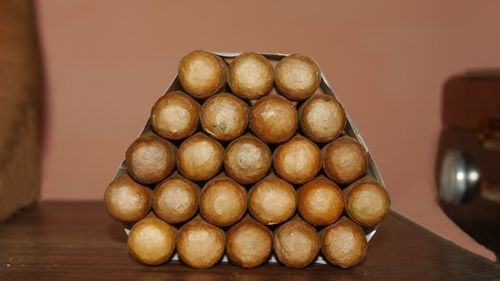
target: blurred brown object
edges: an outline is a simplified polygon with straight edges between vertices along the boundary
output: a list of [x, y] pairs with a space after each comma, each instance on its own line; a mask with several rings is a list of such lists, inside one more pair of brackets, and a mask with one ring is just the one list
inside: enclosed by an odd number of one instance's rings
[[469, 72], [461, 75], [454, 76], [447, 81], [443, 89], [442, 104], [442, 127], [436, 161], [436, 180], [438, 184], [439, 204], [448, 217], [477, 241], [493, 251], [500, 257], [500, 226], [498, 222], [500, 218], [500, 102], [500, 69]]
[[440, 187], [440, 198], [447, 202], [462, 203], [469, 202], [471, 198], [478, 195], [493, 202], [500, 203], [498, 199], [500, 192], [500, 174], [498, 169], [500, 162], [500, 69], [496, 70], [487, 70], [470, 72], [450, 78], [446, 83], [443, 90], [442, 111], [442, 127], [437, 157], [436, 173], [437, 181]]
[[0, 220], [4, 219], [19, 209], [35, 201], [38, 195], [40, 179], [40, 168], [43, 82], [41, 63], [35, 21], [34, 10], [32, 1], [24, 0], [1, 0], [0, 5]]
[[444, 128], [448, 128], [477, 131], [486, 129], [494, 125], [494, 121], [500, 119], [500, 112], [499, 108], [500, 102], [500, 69], [487, 69], [467, 72], [463, 74], [451, 77], [446, 83], [443, 90], [442, 105], [442, 123]]

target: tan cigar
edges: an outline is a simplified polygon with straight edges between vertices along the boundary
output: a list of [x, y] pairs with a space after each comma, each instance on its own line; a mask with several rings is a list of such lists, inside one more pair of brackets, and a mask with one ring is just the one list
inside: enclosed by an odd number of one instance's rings
[[139, 262], [150, 265], [159, 265], [169, 260], [173, 253], [175, 248], [176, 234], [176, 229], [160, 219], [152, 217], [147, 217], [136, 223], [132, 228], [129, 234], [127, 243], [130, 254]]
[[199, 121], [199, 110], [200, 106], [194, 99], [180, 91], [174, 91], [159, 98], [154, 105], [151, 111], [151, 123], [156, 133], [165, 138], [175, 140], [183, 139], [193, 134], [197, 129]]
[[321, 80], [321, 74], [319, 68], [315, 62], [307, 56], [296, 54], [283, 58], [276, 67], [275, 74], [275, 84], [279, 92], [286, 97], [292, 100], [303, 100], [311, 96], [316, 90], [320, 84]]
[[206, 98], [218, 92], [225, 84], [227, 77], [227, 67], [223, 60], [219, 56], [205, 51], [198, 50], [190, 53], [183, 57], [179, 64], [178, 71], [179, 80], [184, 90], [195, 98]]
[[273, 157], [273, 162], [275, 171], [280, 177], [293, 184], [302, 184], [313, 179], [321, 169], [321, 154], [319, 149], [316, 144], [303, 136], [297, 135], [287, 142], [279, 146], [275, 151]]
[[258, 182], [250, 189], [248, 202], [249, 210], [253, 217], [263, 224], [266, 225], [273, 225], [281, 223], [289, 219], [295, 212], [297, 205], [297, 195], [292, 185], [272, 174]]
[[148, 132], [136, 139], [129, 147], [126, 153], [126, 163], [128, 171], [132, 178], [143, 184], [150, 184], [157, 183], [163, 180], [172, 172], [175, 167], [176, 151], [175, 146], [168, 141], [158, 136], [152, 132]]
[[346, 124], [346, 119], [344, 111], [342, 107], [333, 96], [323, 94], [319, 94], [311, 97], [299, 108], [299, 121], [303, 134], [314, 141], [323, 143], [332, 141], [342, 133]]
[[365, 235], [361, 227], [345, 217], [343, 217], [332, 225], [327, 227], [320, 232], [321, 240], [321, 250], [327, 261], [342, 268], [350, 268], [360, 263], [366, 255], [368, 246]]
[[233, 59], [229, 65], [229, 77], [228, 82], [234, 94], [246, 99], [255, 99], [267, 94], [273, 88], [274, 69], [271, 63], [262, 55], [252, 52], [247, 52], [241, 54]]
[[274, 234], [274, 251], [278, 260], [288, 267], [293, 268], [303, 268], [310, 264], [318, 255], [320, 248], [320, 242], [319, 235], [313, 227], [299, 218], [295, 217], [278, 228]]
[[380, 223], [384, 219], [388, 212], [390, 207], [390, 198], [386, 190], [374, 179], [368, 176], [367, 176], [353, 183], [344, 190], [344, 194], [345, 210], [347, 214], [352, 220], [361, 225], [367, 227], [374, 226]]
[[250, 128], [254, 135], [266, 143], [281, 143], [286, 141], [292, 137], [297, 130], [298, 122], [298, 115], [294, 104], [279, 95], [269, 95], [260, 99], [253, 104], [250, 116]]
[[323, 165], [324, 170], [328, 177], [338, 184], [348, 184], [353, 182], [365, 174], [368, 163], [368, 156], [366, 150], [354, 139], [348, 136], [342, 136], [325, 146], [322, 151]]
[[150, 209], [150, 196], [151, 190], [148, 188], [134, 181], [126, 174], [122, 174], [111, 182], [105, 191], [104, 200], [107, 212], [115, 220], [123, 222], [134, 222], [139, 220], [147, 215]]
[[204, 102], [201, 108], [201, 123], [204, 131], [211, 136], [219, 140], [226, 141], [232, 140], [242, 135], [246, 129], [248, 124], [249, 114], [248, 106], [244, 101], [233, 95], [228, 93], [220, 93], [210, 97]]
[[222, 174], [208, 181], [203, 188], [200, 197], [200, 214], [206, 221], [215, 225], [223, 227], [232, 225], [239, 221], [245, 213], [247, 208], [247, 194], [244, 188], [233, 180], [223, 174]]
[[202, 133], [197, 133], [184, 141], [179, 148], [177, 160], [177, 167], [180, 173], [187, 178], [196, 181], [203, 181], [211, 178], [218, 173], [219, 170], [222, 165], [224, 156], [224, 149], [221, 144], [214, 139]]
[[272, 156], [271, 151], [267, 145], [252, 135], [248, 134], [237, 139], [230, 143], [226, 150], [224, 161], [224, 166], [226, 174], [236, 181], [242, 184], [252, 184], [263, 178], [269, 170], [272, 163]]
[[322, 176], [320, 176], [307, 183], [297, 190], [298, 198], [298, 210], [303, 219], [309, 223], [316, 226], [330, 225], [339, 219], [344, 209], [344, 199], [343, 194], [339, 187], [333, 182]]
[[247, 215], [247, 216], [238, 223], [229, 229], [227, 233], [227, 241], [226, 250], [228, 258], [232, 263], [244, 268], [253, 268], [263, 264], [269, 259], [272, 249], [272, 232], [266, 227]]
[[221, 260], [225, 249], [225, 236], [223, 231], [219, 228], [205, 221], [200, 217], [196, 217], [181, 227], [178, 234], [177, 245], [177, 252], [181, 261], [194, 268], [210, 268]]
[[152, 206], [156, 215], [167, 222], [173, 224], [184, 222], [191, 218], [196, 212], [198, 208], [198, 202], [201, 189], [193, 182], [176, 173], [156, 186], [153, 195]]

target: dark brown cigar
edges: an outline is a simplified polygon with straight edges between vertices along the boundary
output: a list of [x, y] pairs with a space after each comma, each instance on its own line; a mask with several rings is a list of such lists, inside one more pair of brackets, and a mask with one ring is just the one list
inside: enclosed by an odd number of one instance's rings
[[234, 94], [246, 99], [256, 99], [268, 93], [273, 88], [274, 69], [271, 63], [262, 55], [252, 52], [245, 52], [233, 59], [229, 65], [229, 77], [228, 82]]
[[172, 172], [175, 167], [176, 151], [175, 145], [151, 132], [148, 132], [135, 140], [129, 147], [126, 153], [126, 163], [129, 174], [137, 181], [143, 184], [150, 184], [157, 183], [163, 180]]
[[281, 223], [289, 219], [295, 212], [297, 205], [297, 195], [292, 185], [272, 174], [271, 174], [254, 185], [249, 192], [249, 211], [257, 220], [265, 225], [272, 225]]
[[376, 181], [372, 177], [367, 176], [353, 183], [344, 190], [345, 211], [352, 220], [361, 225], [367, 227], [377, 225], [384, 219], [388, 212], [390, 207], [390, 199], [386, 190]]
[[130, 254], [138, 261], [149, 265], [156, 265], [161, 264], [169, 260], [175, 249], [176, 233], [176, 229], [160, 219], [152, 217], [147, 217], [136, 223], [132, 228], [129, 234], [127, 243]]
[[321, 154], [319, 149], [316, 144], [303, 136], [297, 135], [287, 142], [279, 146], [275, 151], [273, 157], [274, 168], [276, 173], [282, 178], [291, 183], [296, 184], [302, 184], [313, 179], [321, 169]]
[[298, 210], [302, 217], [310, 224], [318, 226], [329, 225], [335, 222], [342, 215], [344, 208], [344, 200], [343, 193], [337, 185], [323, 176], [320, 176], [305, 184], [297, 190], [298, 196]]
[[299, 121], [303, 134], [314, 141], [323, 143], [332, 141], [342, 133], [346, 124], [346, 119], [344, 111], [342, 107], [333, 96], [322, 94], [314, 95], [306, 101], [304, 103], [299, 110]]
[[303, 100], [311, 96], [317, 89], [321, 81], [321, 76], [319, 68], [313, 60], [306, 56], [297, 54], [293, 54], [281, 60], [276, 67], [275, 78], [275, 85], [279, 92], [286, 97], [292, 100]]
[[321, 240], [321, 249], [326, 260], [333, 264], [343, 268], [347, 268], [352, 267], [360, 263], [364, 258], [367, 252], [367, 241], [362, 228], [347, 218], [343, 217], [338, 221], [320, 232]]
[[196, 181], [203, 181], [211, 178], [218, 173], [219, 170], [223, 163], [224, 153], [224, 149], [221, 144], [214, 139], [202, 133], [197, 133], [186, 140], [180, 145], [177, 160], [177, 167], [180, 173], [187, 178]]
[[268, 260], [272, 250], [272, 234], [270, 230], [247, 215], [247, 216], [231, 228], [227, 233], [227, 243], [226, 250], [228, 257], [231, 262], [244, 268], [254, 268], [264, 263]]
[[292, 137], [296, 131], [298, 126], [298, 115], [294, 104], [279, 95], [269, 95], [260, 99], [252, 106], [252, 110], [250, 116], [250, 128], [254, 135], [266, 143], [281, 143], [286, 141]]
[[224, 254], [225, 244], [225, 236], [223, 231], [219, 228], [205, 221], [200, 217], [196, 217], [181, 227], [178, 234], [177, 245], [177, 252], [181, 261], [194, 268], [209, 268], [218, 263]]
[[165, 138], [175, 140], [183, 139], [193, 134], [197, 129], [199, 121], [199, 110], [200, 106], [194, 99], [180, 91], [174, 91], [159, 98], [151, 110], [151, 123], [156, 133]]
[[178, 78], [184, 90], [195, 98], [206, 98], [218, 92], [225, 84], [227, 77], [227, 67], [223, 60], [219, 56], [205, 51], [198, 50], [190, 53], [183, 57], [179, 64], [178, 71]]
[[151, 190], [148, 188], [134, 181], [125, 172], [112, 181], [107, 188], [104, 196], [104, 200], [107, 212], [114, 219], [123, 222], [134, 222], [139, 220], [147, 215], [150, 209], [150, 196]]
[[157, 216], [169, 223], [175, 224], [183, 222], [188, 220], [197, 212], [198, 206], [199, 195], [201, 191], [200, 187], [193, 182], [176, 173], [156, 186], [153, 195], [153, 202], [152, 207]]
[[227, 147], [224, 160], [224, 166], [226, 174], [241, 184], [252, 184], [263, 178], [269, 170], [272, 163], [272, 156], [271, 151], [267, 145], [252, 135], [248, 134], [241, 137], [235, 140]]
[[204, 102], [201, 108], [201, 123], [204, 131], [211, 136], [219, 140], [226, 141], [232, 140], [243, 134], [247, 127], [249, 116], [249, 112], [247, 104], [244, 101], [233, 95], [228, 93], [220, 93], [211, 97]]
[[320, 248], [320, 242], [319, 235], [313, 227], [297, 217], [295, 217], [278, 228], [274, 234], [274, 251], [278, 260], [288, 267], [293, 268], [303, 268], [310, 264], [318, 255]]
[[354, 139], [348, 136], [342, 136], [325, 146], [322, 151], [323, 165], [324, 170], [328, 177], [338, 184], [348, 184], [353, 182], [365, 174], [368, 163], [368, 156], [366, 150]]
[[203, 188], [200, 197], [200, 215], [208, 222], [218, 226], [229, 226], [240, 220], [245, 213], [247, 208], [247, 194], [244, 188], [233, 180], [223, 174], [222, 174], [208, 181]]

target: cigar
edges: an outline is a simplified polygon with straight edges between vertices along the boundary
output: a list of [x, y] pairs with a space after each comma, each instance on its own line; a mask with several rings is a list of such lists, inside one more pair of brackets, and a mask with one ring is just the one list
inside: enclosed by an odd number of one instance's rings
[[229, 65], [229, 76], [228, 83], [234, 94], [246, 99], [257, 99], [267, 94], [273, 88], [274, 69], [271, 63], [262, 55], [252, 52], [245, 52], [234, 58]]
[[159, 265], [169, 260], [175, 249], [176, 229], [160, 219], [152, 217], [148, 217], [141, 220], [134, 225], [131, 230], [128, 237], [127, 244], [130, 254], [139, 262], [149, 265]]
[[305, 136], [316, 142], [324, 143], [332, 141], [342, 133], [346, 124], [346, 119], [344, 111], [341, 105], [333, 96], [321, 94], [311, 96], [300, 108], [299, 111], [299, 121], [301, 129]]
[[272, 232], [266, 227], [247, 215], [238, 223], [229, 229], [227, 233], [227, 243], [226, 250], [228, 258], [230, 262], [243, 268], [254, 268], [268, 261], [273, 247], [273, 239]]
[[176, 150], [175, 146], [168, 141], [158, 136], [152, 132], [148, 132], [136, 139], [128, 148], [126, 154], [126, 163], [129, 174], [135, 180], [143, 184], [152, 184], [157, 183], [163, 180], [172, 172], [175, 167]]
[[239, 221], [245, 213], [247, 208], [247, 194], [244, 188], [233, 180], [223, 174], [222, 174], [208, 181], [202, 190], [200, 197], [200, 214], [206, 221], [215, 225], [223, 227], [232, 225]]
[[321, 169], [321, 154], [319, 149], [316, 144], [303, 136], [297, 135], [287, 142], [279, 146], [275, 151], [273, 157], [273, 162], [275, 171], [280, 177], [293, 184], [302, 184], [313, 179]]
[[266, 143], [281, 143], [287, 141], [293, 136], [297, 129], [298, 123], [298, 115], [294, 104], [279, 95], [269, 95], [260, 99], [253, 104], [250, 116], [250, 128], [253, 134]]
[[252, 184], [263, 178], [269, 170], [272, 163], [272, 156], [271, 151], [267, 145], [252, 135], [248, 134], [237, 139], [230, 143], [226, 150], [224, 161], [224, 168], [227, 175], [236, 181], [241, 184]]
[[198, 208], [198, 201], [201, 190], [195, 183], [187, 179], [176, 173], [157, 185], [153, 194], [153, 202], [152, 206], [156, 215], [165, 221], [172, 224], [180, 223], [188, 220], [195, 214]]
[[303, 219], [312, 225], [319, 226], [330, 225], [339, 219], [343, 212], [344, 208], [344, 200], [343, 193], [337, 185], [323, 176], [320, 176], [307, 183], [297, 190], [298, 198], [298, 210]]
[[185, 91], [195, 98], [206, 98], [218, 92], [225, 84], [227, 77], [227, 67], [223, 60], [219, 56], [205, 51], [197, 50], [188, 54], [181, 59], [178, 69], [178, 76], [180, 83]]
[[320, 240], [318, 234], [314, 228], [299, 218], [295, 217], [278, 228], [274, 234], [274, 251], [278, 260], [287, 267], [292, 268], [303, 268], [310, 264], [317, 257], [320, 250]]
[[157, 134], [167, 139], [176, 140], [183, 139], [193, 134], [198, 127], [200, 106], [194, 99], [180, 91], [174, 91], [163, 96], [158, 99], [152, 108], [151, 113], [151, 123], [154, 130]]
[[366, 255], [368, 246], [365, 235], [361, 227], [345, 217], [342, 217], [341, 219], [332, 225], [327, 227], [320, 232], [321, 240], [321, 250], [325, 259], [329, 262], [342, 268], [349, 268], [355, 266], [364, 260], [363, 259]]
[[265, 225], [273, 225], [281, 223], [289, 219], [295, 212], [297, 205], [297, 195], [292, 185], [272, 174], [257, 183], [250, 189], [248, 203], [249, 210], [253, 217], [261, 223]]
[[216, 175], [222, 165], [224, 157], [224, 149], [221, 144], [214, 139], [202, 133], [197, 133], [184, 141], [179, 148], [177, 160], [177, 167], [179, 172], [188, 179], [196, 181], [203, 181], [211, 178]]
[[194, 268], [209, 268], [211, 267], [220, 261], [224, 253], [225, 245], [225, 236], [223, 231], [219, 228], [205, 221], [200, 217], [196, 217], [181, 227], [178, 234], [177, 245], [177, 252], [181, 261]]
[[318, 66], [312, 59], [303, 55], [295, 54], [284, 58], [280, 61], [276, 67], [275, 74], [275, 85], [279, 92], [290, 100], [304, 100], [311, 96], [319, 86], [321, 81], [321, 74]]
[[374, 179], [371, 177], [367, 176], [353, 183], [344, 190], [345, 212], [353, 221], [363, 226], [368, 227], [374, 226], [380, 223], [384, 219], [388, 212], [390, 207], [390, 198], [386, 190]]
[[342, 136], [325, 146], [322, 151], [323, 165], [324, 170], [328, 177], [338, 184], [350, 184], [365, 174], [368, 163], [368, 156], [366, 150], [354, 139], [348, 136]]
[[123, 222], [134, 222], [139, 220], [147, 215], [150, 209], [150, 196], [151, 190], [148, 188], [134, 181], [126, 174], [122, 174], [116, 178], [110, 183], [105, 192], [104, 199], [107, 212], [115, 220]]
[[248, 106], [244, 101], [229, 93], [220, 93], [210, 97], [204, 102], [201, 108], [201, 123], [204, 131], [211, 136], [219, 140], [226, 141], [232, 140], [243, 134], [247, 127], [249, 117]]

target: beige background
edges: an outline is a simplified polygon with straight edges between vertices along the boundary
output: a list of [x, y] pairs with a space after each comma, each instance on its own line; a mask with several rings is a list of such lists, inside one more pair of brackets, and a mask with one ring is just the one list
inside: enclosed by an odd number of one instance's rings
[[471, 240], [447, 219], [435, 202], [436, 195], [432, 172], [440, 124], [440, 96], [443, 83], [450, 76], [468, 69], [500, 66], [500, 1], [240, 1], [139, 1], [39, 0], [37, 4], [47, 72], [48, 94], [48, 125], [44, 164], [42, 200], [86, 200], [101, 199], [104, 190], [124, 156], [124, 152], [145, 123], [152, 104], [166, 89], [175, 75], [177, 63], [183, 55], [194, 49], [221, 51], [257, 51], [307, 54], [317, 60], [361, 131], [381, 170], [393, 200], [393, 208], [417, 222], [471, 250], [491, 258], [492, 254]]

